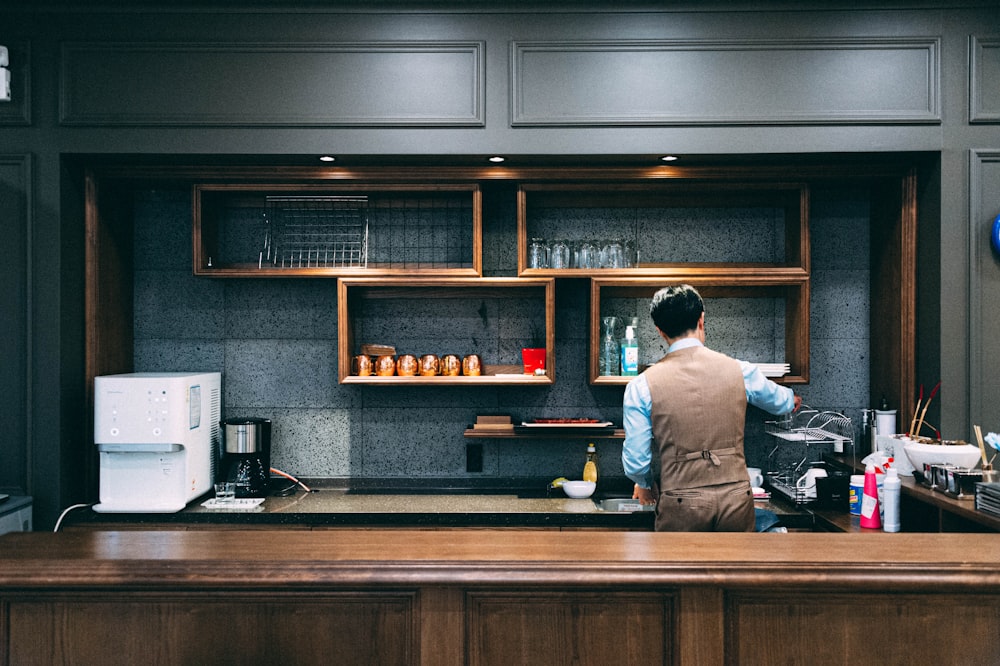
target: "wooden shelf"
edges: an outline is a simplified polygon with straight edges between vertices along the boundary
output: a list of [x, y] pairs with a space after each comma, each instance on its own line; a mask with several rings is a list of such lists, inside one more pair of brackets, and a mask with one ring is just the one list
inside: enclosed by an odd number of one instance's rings
[[[383, 277], [355, 278], [346, 276], [338, 281], [338, 377], [341, 384], [401, 385], [549, 385], [555, 382], [555, 281], [551, 278], [435, 278], [414, 277], [410, 279]], [[379, 308], [383, 317], [390, 317], [392, 308], [410, 308], [417, 302], [437, 299], [492, 300], [503, 301], [522, 299], [526, 306], [519, 309], [519, 316], [530, 318], [533, 314], [529, 309], [537, 310], [538, 321], [503, 321], [504, 327], [521, 325], [521, 330], [504, 331], [509, 341], [526, 340], [537, 334], [544, 335], [546, 376], [518, 374], [520, 358], [491, 359], [482, 347], [484, 341], [469, 341], [466, 349], [451, 350], [433, 349], [406, 351], [393, 339], [360, 340], [358, 330], [362, 323], [361, 311], [367, 307]], [[481, 376], [385, 377], [370, 376], [362, 377], [351, 374], [351, 358], [360, 351], [361, 342], [395, 345], [401, 353], [477, 353], [483, 357], [485, 373]], [[438, 331], [447, 331], [454, 308], [437, 311], [429, 307], [418, 314], [425, 319], [423, 326], [432, 326]], [[490, 353], [499, 353], [500, 341], [495, 339], [495, 347]], [[480, 312], [476, 315], [486, 324], [488, 316]], [[541, 326], [537, 332], [530, 329]]]
[[624, 439], [626, 433], [620, 428], [600, 432], [588, 431], [584, 429], [575, 432], [569, 429], [557, 432], [538, 431], [529, 433], [514, 431], [492, 431], [477, 430], [473, 428], [467, 428], [462, 435], [467, 438], [502, 439], [558, 439], [562, 440], [569, 439]]
[[[809, 281], [807, 276], [776, 279], [773, 275], [748, 273], [741, 276], [721, 276], [699, 275], [679, 276], [678, 280], [695, 286], [705, 299], [746, 298], [768, 298], [782, 301], [784, 305], [784, 359], [742, 359], [759, 362], [788, 362], [792, 372], [774, 381], [785, 384], [800, 384], [809, 382]], [[599, 366], [602, 309], [610, 299], [648, 299], [665, 284], [663, 278], [637, 277], [636, 278], [596, 279], [591, 280], [589, 379], [592, 385], [625, 385], [633, 377], [600, 375]]]
[[363, 377], [352, 375], [345, 376], [340, 383], [345, 384], [388, 385], [486, 385], [549, 385], [554, 382], [547, 376], [538, 376], [522, 374], [493, 374], [487, 372], [479, 376], [369, 376]]
[[[380, 183], [195, 184], [193, 188], [193, 274], [208, 277], [273, 277], [410, 276], [482, 276], [482, 196], [478, 184]], [[269, 205], [278, 197], [306, 199], [356, 197], [366, 202], [357, 214], [363, 225], [356, 239], [346, 240], [341, 228], [321, 241], [314, 230], [325, 221], [319, 212], [295, 219], [295, 225], [305, 220], [313, 224], [308, 239], [294, 242], [292, 233], [282, 235], [281, 218], [273, 213], [282, 207]], [[342, 253], [346, 243], [357, 243], [364, 260], [346, 260]], [[267, 259], [267, 247], [279, 255], [271, 263]], [[288, 247], [299, 247], [298, 254], [288, 252]]]
[[[677, 275], [727, 275], [753, 271], [809, 275], [809, 188], [802, 183], [721, 181], [705, 182], [695, 176], [665, 179], [648, 173], [645, 178], [597, 183], [525, 183], [518, 188], [518, 275], [605, 277], [647, 275], [667, 278]], [[707, 208], [740, 211], [755, 209], [762, 211], [757, 223], [771, 227], [776, 224], [773, 211], [781, 211], [782, 260], [727, 261], [709, 257], [695, 261], [670, 257], [671, 243], [661, 241], [672, 232], [656, 212], [646, 215], [645, 210], [680, 209]], [[637, 265], [627, 268], [571, 269], [529, 268], [528, 256], [529, 238], [540, 237], [549, 240], [562, 237], [572, 241], [595, 240], [596, 233], [612, 235], [635, 244], [640, 249]], [[682, 233], [704, 234], [700, 220], [684, 223]], [[738, 238], [726, 248], [743, 248], [746, 238]], [[580, 227], [597, 220], [603, 223], [589, 232]], [[773, 228], [756, 229], [752, 235], [773, 234]], [[585, 215], [576, 211], [590, 209]]]

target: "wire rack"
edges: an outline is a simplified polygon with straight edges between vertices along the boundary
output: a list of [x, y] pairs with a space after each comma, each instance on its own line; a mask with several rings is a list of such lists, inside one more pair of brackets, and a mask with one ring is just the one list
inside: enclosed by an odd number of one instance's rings
[[[815, 500], [815, 496], [797, 487], [797, 483], [812, 462], [819, 458], [829, 445], [840, 446], [845, 450], [853, 446], [854, 428], [850, 418], [841, 413], [833, 411], [817, 411], [803, 404], [798, 411], [784, 419], [765, 422], [765, 431], [778, 440], [768, 457], [768, 484], [776, 491], [798, 504], [804, 504]], [[803, 453], [800, 460], [797, 455], [787, 462], [781, 454], [788, 445], [798, 445]]]
[[370, 261], [379, 267], [391, 269], [464, 268], [473, 266], [473, 217], [472, 198], [466, 193], [440, 193], [411, 193], [405, 196], [373, 197], [370, 209], [372, 223], [370, 241]]
[[267, 196], [264, 220], [264, 240], [259, 254], [258, 267], [305, 268], [345, 267], [366, 268], [368, 259], [368, 196]]

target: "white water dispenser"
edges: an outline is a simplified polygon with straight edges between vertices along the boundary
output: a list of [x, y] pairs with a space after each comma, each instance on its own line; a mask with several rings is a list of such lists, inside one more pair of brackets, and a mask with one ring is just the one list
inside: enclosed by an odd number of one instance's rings
[[208, 491], [212, 486], [220, 441], [221, 373], [179, 373], [134, 373], [95, 377], [95, 404], [94, 437], [99, 453], [99, 503], [93, 507], [96, 512], [169, 513], [180, 511], [193, 499]]

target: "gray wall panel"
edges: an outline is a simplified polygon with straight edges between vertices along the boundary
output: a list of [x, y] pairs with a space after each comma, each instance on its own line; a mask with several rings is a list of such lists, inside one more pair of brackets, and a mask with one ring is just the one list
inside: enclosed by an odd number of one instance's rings
[[982, 425], [986, 430], [996, 430], [1000, 418], [1000, 254], [992, 249], [989, 238], [994, 219], [1000, 214], [1000, 150], [971, 151], [970, 172], [970, 342], [970, 423]]
[[0, 447], [0, 489], [9, 494], [26, 494], [30, 410], [28, 398], [31, 388], [28, 360], [31, 354], [31, 337], [29, 332], [31, 229], [31, 160], [29, 155], [0, 155], [0, 221], [5, 249], [5, 259], [0, 264], [0, 320], [0, 347], [2, 354], [0, 365], [0, 396], [5, 414], [2, 443]]
[[935, 38], [885, 39], [826, 39], [807, 41], [614, 41], [588, 42], [513, 42], [511, 103], [513, 126], [642, 125], [670, 125], [940, 123], [939, 76], [939, 40]]
[[969, 117], [971, 122], [994, 123], [1000, 122], [1000, 37], [986, 38], [972, 36], [970, 40], [970, 106]]
[[484, 123], [483, 46], [480, 42], [383, 42], [350, 44], [191, 44], [79, 43], [64, 45], [61, 56], [60, 117], [63, 125], [146, 126], [480, 126]]

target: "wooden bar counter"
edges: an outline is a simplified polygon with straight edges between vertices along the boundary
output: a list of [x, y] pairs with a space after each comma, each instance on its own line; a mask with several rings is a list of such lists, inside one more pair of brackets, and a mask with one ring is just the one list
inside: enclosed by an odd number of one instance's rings
[[231, 530], [215, 531], [87, 531], [8, 534], [0, 537], [0, 664], [422, 664], [428, 666], [471, 664], [903, 664], [1000, 664], [1000, 535], [846, 533], [660, 534], [643, 532], [461, 529], [423, 530], [346, 529], [331, 531]]

